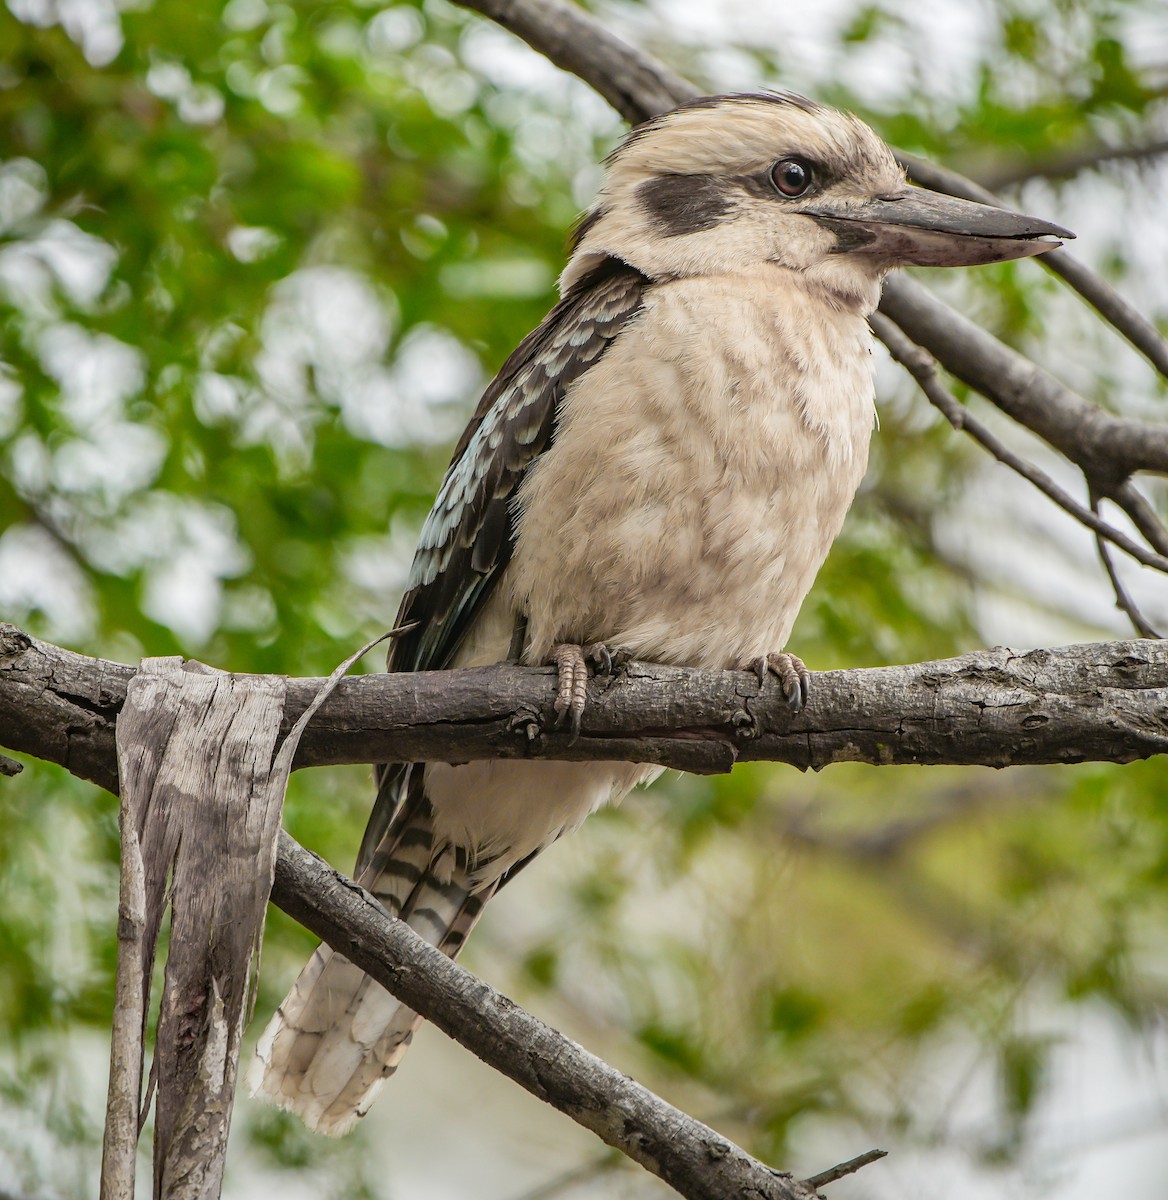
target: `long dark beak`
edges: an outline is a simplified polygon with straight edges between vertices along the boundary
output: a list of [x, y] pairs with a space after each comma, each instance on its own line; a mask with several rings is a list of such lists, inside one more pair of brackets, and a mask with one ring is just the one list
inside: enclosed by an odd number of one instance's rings
[[1061, 245], [1061, 239], [1074, 239], [1074, 233], [1044, 220], [910, 186], [896, 195], [872, 199], [850, 209], [807, 213], [837, 234], [839, 252], [860, 252], [878, 257], [893, 265], [952, 266], [977, 265], [1019, 258], [1041, 253]]

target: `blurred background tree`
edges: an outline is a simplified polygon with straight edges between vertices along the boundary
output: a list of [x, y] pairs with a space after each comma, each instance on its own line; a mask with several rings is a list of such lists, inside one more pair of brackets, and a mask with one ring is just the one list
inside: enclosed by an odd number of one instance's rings
[[[419, 525], [479, 387], [552, 302], [567, 227], [589, 200], [621, 123], [600, 99], [501, 31], [441, 0], [399, 5], [254, 1], [8, 0], [0, 21], [0, 616], [69, 647], [120, 660], [179, 652], [239, 671], [321, 674], [392, 619]], [[769, 1160], [804, 1174], [879, 1142], [897, 1157], [833, 1188], [835, 1197], [928, 1194], [1160, 1198], [1168, 1171], [1168, 815], [1162, 763], [1005, 772], [836, 767], [814, 779], [757, 765], [718, 779], [674, 777], [590, 822], [495, 902], [466, 963], [591, 1047]], [[604, 20], [715, 91], [785, 85], [858, 112], [897, 146], [962, 169], [1081, 234], [1076, 250], [1151, 315], [1168, 313], [1168, 19], [1161, 0], [992, 0], [982, 4], [834, 1], [812, 10], [661, 0], [604, 5]], [[952, 432], [891, 363], [881, 360], [881, 427], [866, 485], [791, 639], [813, 669], [920, 660], [999, 641], [1029, 646], [1128, 634], [1087, 533]], [[40, 763], [0, 790], [0, 1191], [66, 1198], [94, 1192], [114, 957], [117, 818], [112, 798]], [[662, 1194], [662, 1185], [615, 1166], [595, 1142], [428, 1031], [360, 1132], [339, 1146], [309, 1136], [293, 1121], [241, 1101], [227, 1195], [491, 1197]], [[1021, 262], [928, 282], [1106, 408], [1162, 420], [1165, 383], [1039, 267]], [[334, 769], [295, 776], [286, 818], [295, 836], [346, 868], [371, 798], [367, 771]], [[311, 944], [303, 930], [272, 914], [258, 1012], [270, 1012]], [[1151, 622], [1168, 625], [1164, 580], [1125, 567], [1125, 580]], [[1022, 436], [974, 399], [979, 414], [1017, 444]], [[1027, 455], [1058, 472], [1041, 445], [1022, 442]]]

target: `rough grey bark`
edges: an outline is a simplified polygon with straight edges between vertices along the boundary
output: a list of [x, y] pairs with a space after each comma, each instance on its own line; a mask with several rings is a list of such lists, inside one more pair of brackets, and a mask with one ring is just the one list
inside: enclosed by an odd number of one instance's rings
[[[645, 761], [697, 772], [725, 772], [735, 761], [768, 760], [815, 769], [840, 761], [898, 764], [999, 766], [1097, 761], [1126, 762], [1168, 751], [1168, 643], [1134, 639], [1025, 652], [996, 648], [927, 664], [814, 673], [810, 703], [800, 716], [791, 715], [774, 680], [762, 688], [752, 673], [690, 670], [634, 662], [612, 679], [592, 679], [582, 733], [576, 743], [555, 728], [553, 672], [505, 665], [461, 671], [342, 678], [302, 736], [295, 767], [378, 761], [465, 761], [482, 758], [542, 757], [569, 760]], [[115, 783], [113, 728], [133, 668], [68, 652], [0, 624], [0, 746], [59, 763], [106, 788]], [[288, 679], [284, 727], [297, 720], [322, 687], [319, 679]]]
[[101, 1200], [134, 1200], [140, 1108], [142, 1104], [143, 1040], [148, 1010], [145, 988], [147, 953], [145, 934], [147, 920], [144, 869], [135, 821], [124, 804], [118, 814], [122, 849], [118, 912], [114, 1015], [112, 1021], [110, 1063], [101, 1173], [99, 1184]]

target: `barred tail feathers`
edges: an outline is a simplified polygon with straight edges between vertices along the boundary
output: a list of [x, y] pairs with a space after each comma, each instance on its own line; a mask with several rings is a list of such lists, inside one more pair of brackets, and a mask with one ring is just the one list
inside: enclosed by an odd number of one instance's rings
[[[314, 954], [261, 1037], [248, 1079], [254, 1093], [299, 1114], [310, 1128], [331, 1135], [343, 1135], [366, 1113], [406, 1052], [421, 1018], [343, 956], [323, 944]], [[496, 887], [471, 884], [463, 856], [449, 847], [436, 847], [431, 808], [419, 789], [410, 789], [359, 881], [428, 942], [454, 958]]]

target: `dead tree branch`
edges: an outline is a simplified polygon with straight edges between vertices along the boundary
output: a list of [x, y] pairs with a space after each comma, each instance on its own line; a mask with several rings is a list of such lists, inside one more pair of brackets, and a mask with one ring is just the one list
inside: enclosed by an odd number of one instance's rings
[[809, 1200], [813, 1192], [786, 1174], [769, 1169], [713, 1130], [685, 1114], [523, 1010], [420, 939], [406, 924], [390, 918], [371, 896], [285, 835], [281, 836], [272, 900], [478, 1057], [571, 1118], [693, 1200], [722, 1200], [729, 1196], [756, 1196], [770, 1200]]
[[[957, 431], [965, 431], [999, 461], [1026, 479], [1066, 512], [1094, 531], [1097, 537], [1110, 541], [1144, 565], [1162, 571], [1168, 571], [1168, 557], [1148, 551], [1121, 531], [1116, 529], [1101, 518], [1096, 507], [1088, 507], [1078, 502], [1045, 473], [1013, 452], [984, 425], [975, 418], [940, 381], [935, 361], [929, 354], [916, 345], [883, 313], [874, 313], [871, 322], [874, 330], [896, 360], [911, 373], [926, 396]], [[1140, 636], [1156, 636], [1137, 626]]]
[[[736, 761], [767, 760], [815, 769], [840, 761], [905, 764], [1001, 766], [1096, 761], [1126, 762], [1168, 751], [1168, 643], [1131, 640], [1020, 653], [1001, 647], [928, 664], [817, 673], [810, 704], [800, 716], [790, 714], [778, 684], [763, 685], [749, 672], [693, 670], [635, 663], [613, 678], [591, 681], [583, 731], [577, 742], [555, 730], [552, 671], [504, 665], [460, 671], [370, 675], [343, 679], [303, 733], [295, 767], [388, 761], [466, 761], [485, 758], [640, 761], [705, 773], [725, 771]], [[116, 785], [114, 726], [133, 668], [72, 653], [0, 624], [0, 746], [62, 764], [74, 774], [111, 789]], [[320, 689], [321, 679], [279, 679], [287, 686], [284, 727], [298, 719]]]
[[992, 401], [1002, 411], [1043, 438], [1078, 467], [1105, 495], [1140, 469], [1168, 474], [1168, 426], [1157, 426], [1110, 414], [1088, 402], [1022, 355], [935, 296], [915, 280], [901, 274], [886, 281], [880, 308], [915, 342], [928, 350], [949, 372]]

